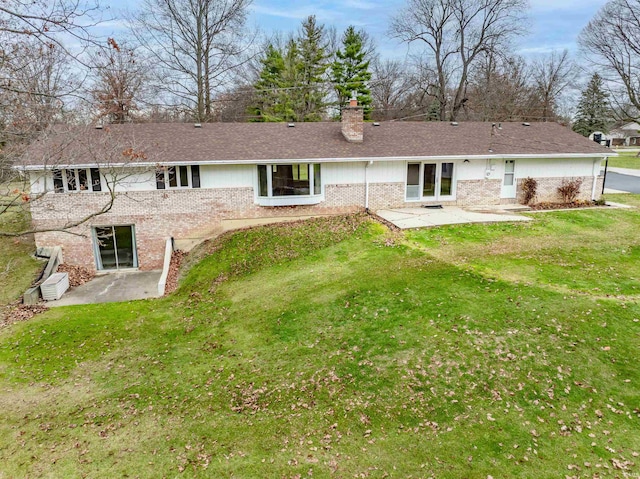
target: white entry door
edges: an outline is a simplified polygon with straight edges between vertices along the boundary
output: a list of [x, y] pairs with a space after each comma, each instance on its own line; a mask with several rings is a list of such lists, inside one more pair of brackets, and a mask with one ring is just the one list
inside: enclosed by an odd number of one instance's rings
[[503, 183], [501, 193], [501, 198], [516, 198], [516, 185], [517, 183], [515, 175], [515, 160], [505, 160], [504, 175]]

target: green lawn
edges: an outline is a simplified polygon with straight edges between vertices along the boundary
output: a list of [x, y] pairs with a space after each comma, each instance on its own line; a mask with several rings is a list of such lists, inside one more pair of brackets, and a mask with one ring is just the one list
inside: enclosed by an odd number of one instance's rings
[[592, 210], [537, 214], [529, 224], [468, 225], [394, 234], [362, 217], [317, 220], [283, 227], [263, 227], [229, 236], [201, 248], [202, 262], [194, 265], [173, 297], [140, 302], [60, 308], [0, 331], [0, 477], [292, 477], [448, 478], [637, 477], [640, 472], [640, 405], [638, 355], [640, 344], [640, 216], [637, 210]]
[[[42, 264], [30, 256], [35, 252], [35, 245], [32, 237], [21, 238], [5, 237], [0, 236], [0, 286], [0, 307], [18, 298], [31, 284], [39, 272]], [[19, 231], [28, 228], [28, 217], [24, 212], [10, 211], [0, 215], [0, 231]]]
[[[611, 167], [627, 168], [636, 169], [640, 169], [640, 158], [637, 152], [627, 152], [623, 150], [616, 151], [619, 156], [615, 157], [609, 158], [608, 166]], [[603, 163], [603, 169], [604, 167], [604, 161]]]

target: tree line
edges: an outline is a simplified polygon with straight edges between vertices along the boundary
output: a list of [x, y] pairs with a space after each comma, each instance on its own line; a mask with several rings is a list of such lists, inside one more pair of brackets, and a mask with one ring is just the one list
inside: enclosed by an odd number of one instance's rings
[[[246, 25], [251, 0], [142, 0], [135, 11], [122, 20], [129, 24], [129, 32], [124, 38], [102, 39], [95, 34], [108, 12], [101, 5], [72, 0], [4, 0], [0, 16], [0, 145], [6, 157], [7, 145], [25, 143], [37, 133], [56, 123], [171, 121], [325, 121], [339, 118], [341, 108], [355, 94], [369, 120], [455, 121], [559, 121], [572, 124], [583, 135], [596, 129], [604, 131], [616, 120], [636, 119], [640, 105], [640, 21], [640, 0], [610, 0], [594, 17], [579, 37], [584, 60], [580, 66], [563, 50], [530, 59], [514, 54], [517, 37], [526, 32], [526, 0], [407, 0], [404, 8], [389, 20], [388, 37], [411, 46], [410, 55], [402, 59], [380, 58], [368, 33], [351, 26], [342, 33], [319, 23], [313, 15], [303, 20], [295, 33], [263, 39]], [[588, 70], [599, 72], [588, 83], [578, 104], [568, 102], [566, 93], [575, 90]]]

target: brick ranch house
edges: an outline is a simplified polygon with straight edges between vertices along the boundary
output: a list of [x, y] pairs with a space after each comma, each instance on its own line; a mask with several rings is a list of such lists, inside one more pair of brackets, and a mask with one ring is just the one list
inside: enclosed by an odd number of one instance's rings
[[[74, 139], [65, 142], [53, 135], [35, 142], [23, 167], [32, 178], [32, 225], [39, 229], [54, 229], [73, 222], [102, 207], [110, 199], [110, 186], [117, 192], [112, 208], [72, 229], [73, 234], [59, 231], [36, 233], [37, 246], [62, 246], [66, 262], [104, 270], [130, 268], [149, 270], [162, 268], [166, 239], [184, 240], [205, 238], [220, 231], [228, 220], [330, 214], [434, 204], [463, 206], [518, 203], [522, 180], [530, 176], [538, 181], [538, 201], [557, 200], [557, 188], [565, 178], [582, 178], [581, 199], [598, 199], [602, 188], [600, 161], [612, 152], [556, 123], [406, 122], [363, 123], [361, 107], [353, 104], [344, 110], [342, 123], [248, 123], [182, 124], [130, 124], [88, 129]], [[120, 153], [126, 145], [145, 154], [107, 162], [106, 137]], [[128, 172], [120, 182], [112, 181], [115, 168]]]

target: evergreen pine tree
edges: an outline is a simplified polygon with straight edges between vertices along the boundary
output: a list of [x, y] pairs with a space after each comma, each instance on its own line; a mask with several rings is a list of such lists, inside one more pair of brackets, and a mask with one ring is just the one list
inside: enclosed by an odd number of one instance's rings
[[429, 106], [426, 118], [426, 121], [440, 121], [440, 104], [437, 100], [433, 100]]
[[326, 90], [324, 86], [326, 71], [328, 67], [327, 44], [325, 40], [324, 27], [321, 25], [317, 25], [315, 16], [309, 16], [302, 24], [302, 28], [299, 43], [300, 60], [299, 69], [301, 80], [300, 88], [303, 100], [302, 121], [321, 121], [325, 106]]
[[592, 133], [596, 131], [607, 133], [611, 117], [608, 101], [608, 96], [603, 87], [603, 81], [598, 73], [594, 73], [586, 87], [582, 92], [578, 105], [574, 123], [572, 129], [576, 132], [587, 137]]
[[368, 55], [364, 48], [364, 33], [355, 30], [354, 26], [349, 26], [342, 37], [343, 49], [339, 49], [336, 53], [336, 59], [331, 65], [332, 80], [338, 99], [338, 104], [342, 108], [351, 97], [352, 92], [356, 92], [358, 104], [364, 107], [364, 113], [365, 119], [370, 119], [372, 98], [368, 83], [372, 76], [369, 70], [370, 61], [366, 59]]
[[284, 57], [283, 84], [286, 89], [281, 92], [281, 113], [286, 121], [305, 121], [305, 90], [302, 86], [302, 82], [301, 53], [296, 40], [292, 38], [288, 41]]
[[250, 107], [250, 113], [256, 117], [253, 121], [259, 122], [278, 121], [284, 121], [281, 115], [281, 98], [282, 94], [281, 90], [284, 86], [284, 80], [283, 75], [285, 68], [285, 64], [284, 59], [280, 51], [269, 43], [263, 59], [261, 59], [262, 67], [258, 81], [254, 85], [256, 92], [256, 99], [254, 105]]

